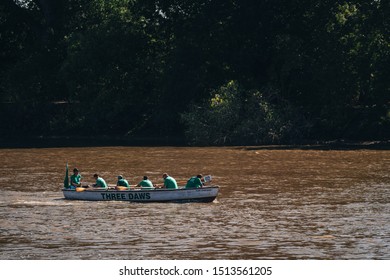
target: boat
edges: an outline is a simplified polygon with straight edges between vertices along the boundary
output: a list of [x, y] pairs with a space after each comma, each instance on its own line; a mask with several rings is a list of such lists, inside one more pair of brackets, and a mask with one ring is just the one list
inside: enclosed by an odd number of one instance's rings
[[210, 186], [205, 186], [200, 188], [188, 189], [184, 188], [184, 187], [176, 189], [159, 189], [159, 188], [147, 190], [148, 189], [137, 189], [123, 190], [107, 189], [107, 190], [87, 188], [66, 189], [62, 189], [65, 199], [76, 200], [99, 201], [121, 201], [140, 202], [144, 203], [149, 202], [210, 202], [214, 201], [218, 194], [219, 190], [219, 186], [215, 185]]
[[[124, 187], [117, 186], [113, 188], [101, 189], [85, 187], [77, 187], [74, 189], [69, 188], [69, 182], [68, 163], [66, 163], [66, 171], [64, 181], [64, 188], [62, 189], [65, 199], [76, 200], [99, 201], [106, 201], [110, 200], [138, 202], [210, 202], [214, 201], [218, 194], [219, 190], [219, 186], [213, 185], [204, 185], [199, 188], [189, 188], [181, 187], [177, 189], [169, 189], [152, 187], [148, 188], [141, 187], [141, 188], [128, 189]], [[210, 174], [203, 177], [205, 184], [211, 183], [212, 178]]]

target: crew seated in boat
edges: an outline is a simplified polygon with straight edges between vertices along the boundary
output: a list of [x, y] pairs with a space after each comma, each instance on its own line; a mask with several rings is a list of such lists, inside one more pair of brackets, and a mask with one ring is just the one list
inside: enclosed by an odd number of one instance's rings
[[93, 187], [97, 188], [101, 188], [108, 189], [108, 186], [104, 179], [97, 174], [94, 174], [93, 177], [95, 178], [96, 182], [97, 183], [93, 184]]
[[76, 168], [73, 169], [73, 173], [70, 177], [70, 184], [69, 188], [71, 189], [75, 189], [77, 187], [81, 187], [81, 178], [82, 178], [80, 174], [79, 175], [79, 170]]
[[175, 179], [167, 174], [168, 173], [164, 173], [162, 177], [163, 177], [164, 181], [163, 187], [161, 188], [172, 189], [178, 189], [177, 183]]
[[186, 186], [184, 187], [188, 189], [191, 188], [200, 188], [204, 185], [203, 184], [201, 180], [203, 177], [200, 173], [199, 175], [192, 177], [188, 180]]
[[122, 177], [124, 176], [120, 175], [118, 176], [118, 180], [116, 186], [117, 187], [127, 187], [125, 188], [130, 189], [130, 186], [127, 180]]
[[153, 183], [148, 179], [148, 176], [144, 176], [142, 181], [141, 181], [135, 186], [137, 187], [141, 187], [141, 189], [154, 189]]

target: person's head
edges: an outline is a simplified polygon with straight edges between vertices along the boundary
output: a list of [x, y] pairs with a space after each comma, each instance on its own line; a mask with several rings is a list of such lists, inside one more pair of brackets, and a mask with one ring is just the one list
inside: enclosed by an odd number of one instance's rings
[[77, 168], [74, 168], [73, 171], [73, 173], [77, 174], [79, 171]]
[[95, 173], [93, 176], [96, 180], [99, 176], [99, 175]]
[[123, 178], [123, 176], [122, 175], [118, 175], [118, 180], [124, 179]]
[[204, 177], [200, 174], [196, 176], [198, 177], [196, 178], [202, 178]]
[[167, 173], [165, 173], [161, 176], [165, 179], [169, 176]]
[[144, 180], [148, 180], [148, 176], [144, 176], [143, 179]]

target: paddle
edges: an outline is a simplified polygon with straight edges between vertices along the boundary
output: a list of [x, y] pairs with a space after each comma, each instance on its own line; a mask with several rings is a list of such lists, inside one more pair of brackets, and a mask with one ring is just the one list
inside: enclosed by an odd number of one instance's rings
[[64, 187], [65, 189], [69, 187], [69, 180], [68, 167], [68, 163], [66, 163], [66, 172], [64, 180]]
[[130, 189], [124, 186], [116, 186], [116, 188], [114, 189], [121, 191], [128, 190]]
[[[120, 190], [118, 191], [130, 190], [127, 187], [123, 186], [114, 186], [112, 185], [107, 188], [110, 190]], [[84, 186], [82, 187], [77, 187], [74, 189], [78, 192], [82, 192], [89, 188], [89, 186]], [[130, 185], [130, 187], [134, 187], [137, 185]], [[90, 188], [93, 189], [95, 188]]]
[[205, 183], [211, 182], [212, 180], [212, 176], [211, 175], [207, 175], [203, 177]]

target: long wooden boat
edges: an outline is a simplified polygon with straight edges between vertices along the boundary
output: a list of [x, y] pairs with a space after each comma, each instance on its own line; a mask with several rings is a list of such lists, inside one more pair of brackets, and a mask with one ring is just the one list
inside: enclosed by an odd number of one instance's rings
[[116, 190], [110, 189], [106, 190], [90, 189], [88, 188], [81, 191], [66, 189], [62, 189], [65, 199], [76, 200], [101, 201], [115, 200], [116, 201], [145, 202], [210, 202], [214, 201], [218, 194], [219, 190], [219, 186], [208, 186], [203, 188], [189, 189], [182, 188], [176, 189], [160, 189], [146, 190], [142, 189], [120, 190]]

